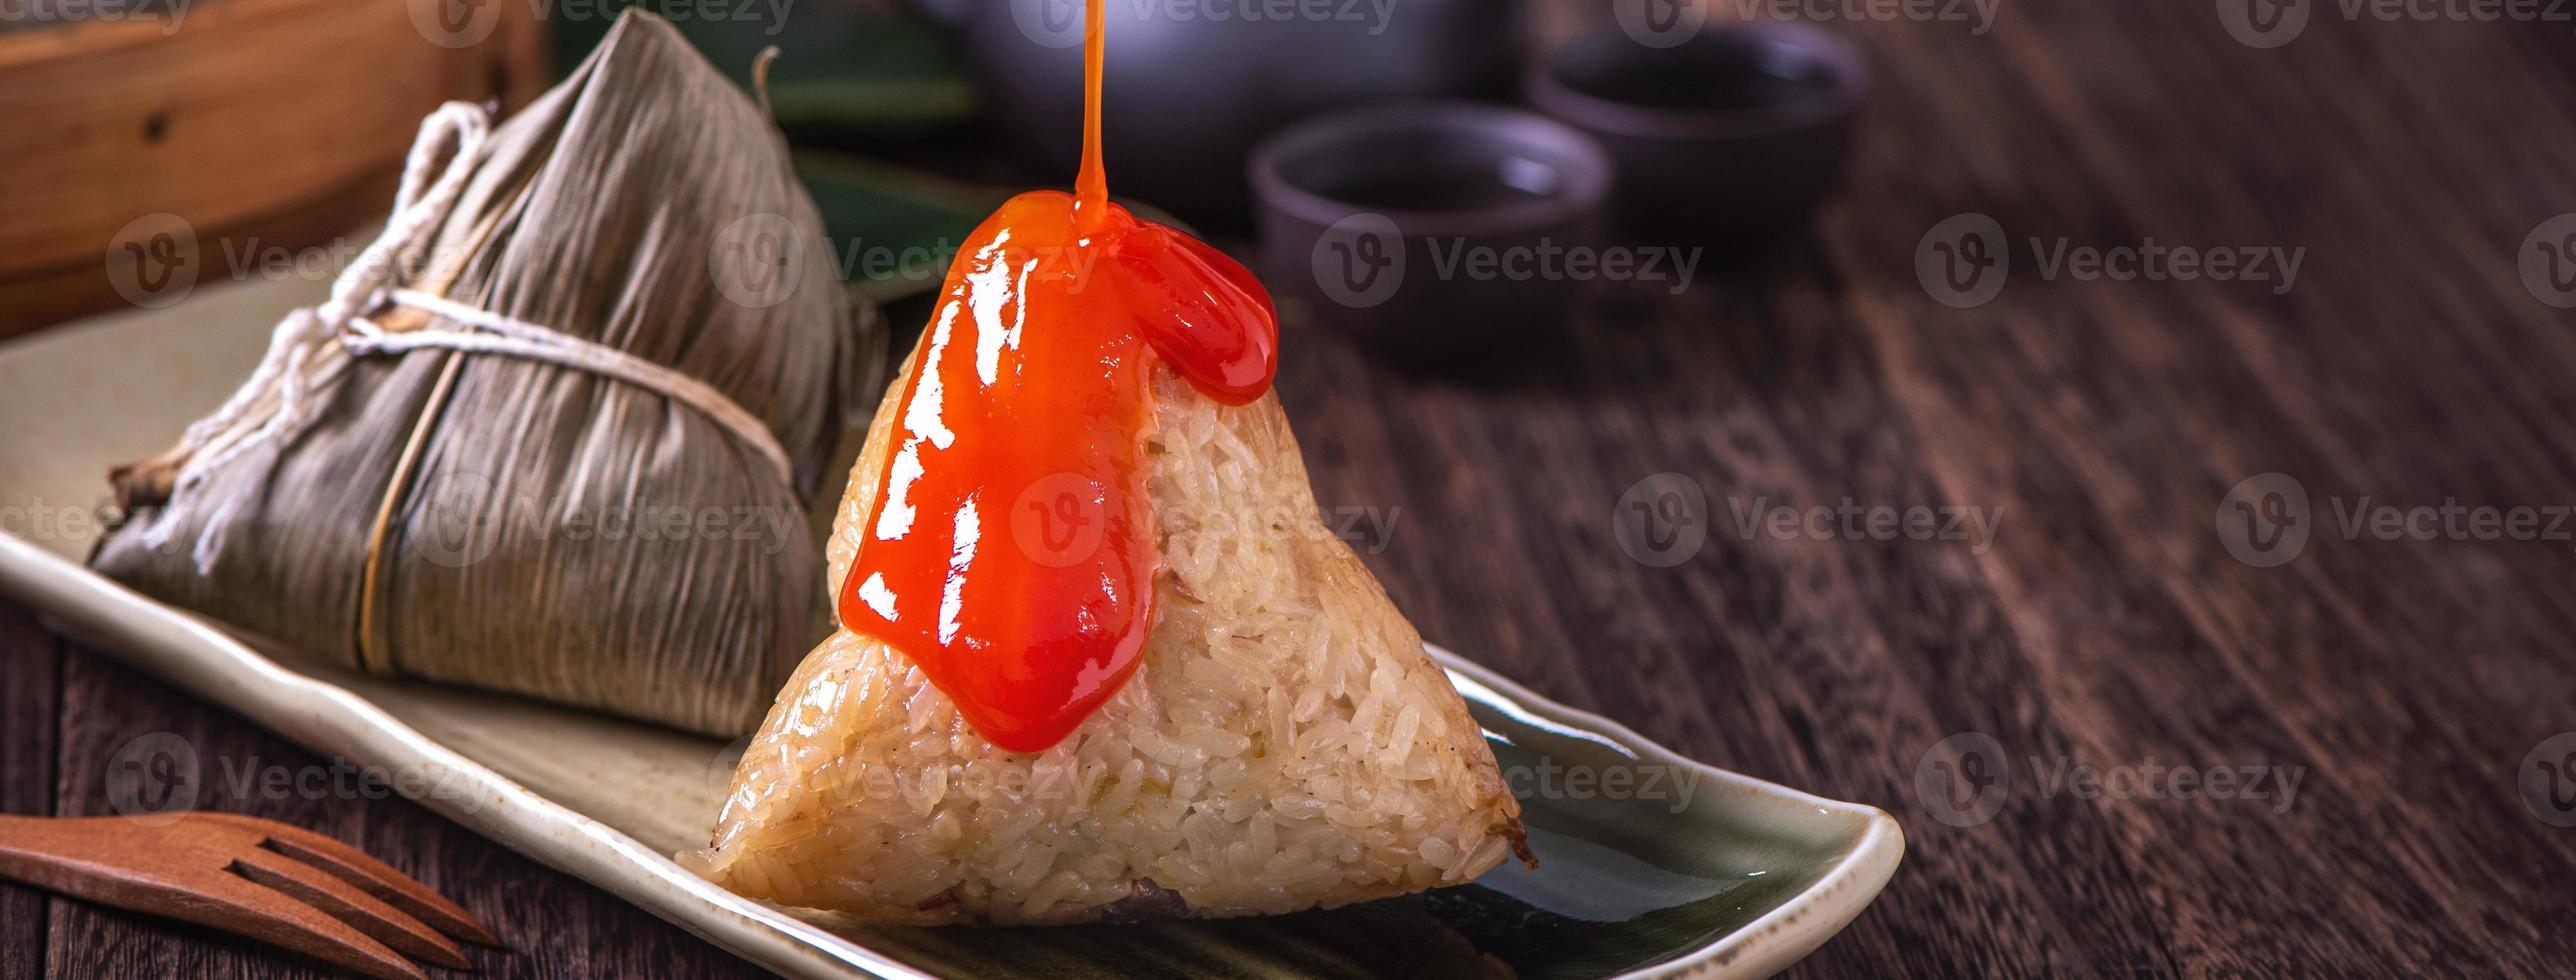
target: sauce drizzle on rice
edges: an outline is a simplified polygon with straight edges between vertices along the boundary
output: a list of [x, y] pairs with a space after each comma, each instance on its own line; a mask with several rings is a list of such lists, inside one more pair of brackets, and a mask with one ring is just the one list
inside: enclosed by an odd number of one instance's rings
[[1154, 365], [1166, 364], [1200, 394], [1227, 405], [1247, 405], [1267, 391], [1276, 370], [1277, 325], [1270, 298], [1250, 272], [1220, 252], [1172, 228], [1138, 218], [1108, 198], [1099, 137], [1105, 0], [1089, 0], [1085, 49], [1085, 153], [1075, 193], [1036, 191], [1014, 197], [974, 231], [947, 274], [943, 295], [898, 406], [894, 447], [839, 604], [842, 625], [880, 638], [911, 659], [983, 737], [1009, 752], [1037, 752], [1060, 742], [1133, 673], [1154, 617], [1155, 518], [1146, 483]]

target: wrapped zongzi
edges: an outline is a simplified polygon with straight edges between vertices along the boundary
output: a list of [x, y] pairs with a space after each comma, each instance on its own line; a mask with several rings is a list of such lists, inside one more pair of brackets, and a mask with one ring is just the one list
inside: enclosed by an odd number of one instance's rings
[[426, 121], [387, 229], [341, 276], [329, 301], [280, 323], [267, 360], [229, 404], [190, 428], [176, 449], [113, 475], [131, 519], [93, 555], [96, 568], [135, 588], [293, 650], [380, 672], [495, 689], [710, 733], [737, 734], [754, 726], [821, 621], [822, 571], [803, 516], [858, 386], [862, 331], [833, 270], [817, 211], [790, 168], [783, 140], [759, 108], [660, 19], [632, 12], [564, 82], [497, 129], [479, 107], [452, 103]]

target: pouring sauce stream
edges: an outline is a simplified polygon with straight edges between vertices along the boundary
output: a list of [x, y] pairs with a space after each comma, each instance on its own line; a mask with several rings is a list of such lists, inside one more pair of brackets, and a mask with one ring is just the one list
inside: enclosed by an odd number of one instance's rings
[[1276, 369], [1277, 325], [1268, 295], [1246, 268], [1177, 229], [1138, 218], [1109, 198], [1100, 149], [1105, 0], [1088, 0], [1084, 64], [1084, 152], [1074, 194], [1045, 189], [1014, 196], [970, 235], [949, 272], [898, 405], [892, 444], [838, 609], [843, 626], [884, 640], [915, 662], [981, 735], [1008, 752], [1040, 752], [1065, 738], [1134, 673], [1153, 619], [1159, 553], [1149, 480], [1156, 366], [1168, 366], [1202, 396], [1227, 405], [1246, 405], [1266, 393]]

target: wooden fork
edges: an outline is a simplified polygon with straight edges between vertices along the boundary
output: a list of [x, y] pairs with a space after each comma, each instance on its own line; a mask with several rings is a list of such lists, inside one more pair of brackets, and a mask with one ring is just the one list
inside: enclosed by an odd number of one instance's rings
[[340, 841], [289, 825], [235, 814], [189, 811], [166, 823], [129, 817], [45, 818], [0, 815], [0, 876], [106, 905], [188, 921], [283, 946], [371, 976], [425, 980], [423, 973], [395, 950], [444, 966], [472, 970], [461, 949], [441, 933], [493, 947], [498, 939], [462, 909], [381, 862]]

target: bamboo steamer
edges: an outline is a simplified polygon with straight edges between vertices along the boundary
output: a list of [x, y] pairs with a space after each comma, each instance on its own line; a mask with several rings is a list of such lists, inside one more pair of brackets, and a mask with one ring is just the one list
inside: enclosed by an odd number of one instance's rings
[[178, 18], [107, 19], [0, 28], [0, 160], [8, 160], [12, 179], [0, 183], [0, 337], [123, 304], [163, 305], [174, 270], [194, 289], [267, 273], [250, 259], [324, 245], [382, 214], [420, 119], [444, 100], [459, 99], [521, 105], [547, 82], [544, 29], [527, 4], [454, 0], [196, 0]]

